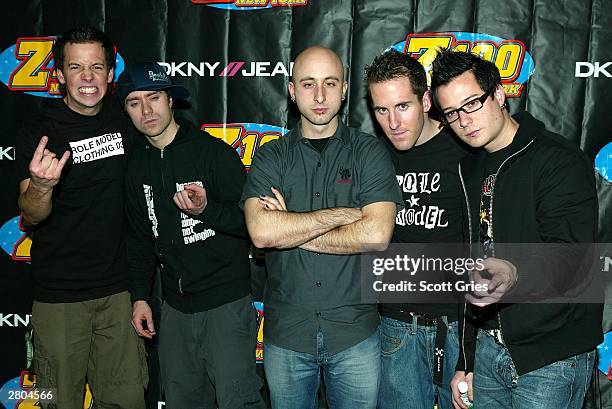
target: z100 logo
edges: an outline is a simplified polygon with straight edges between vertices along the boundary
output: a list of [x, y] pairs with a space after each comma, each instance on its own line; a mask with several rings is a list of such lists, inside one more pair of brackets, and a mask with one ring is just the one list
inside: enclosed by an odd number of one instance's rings
[[[0, 54], [0, 60], [2, 64], [0, 68], [0, 81], [13, 91], [21, 91], [34, 96], [56, 98], [61, 96], [57, 75], [52, 56], [52, 46], [56, 37], [52, 36], [45, 37], [24, 37], [17, 39], [16, 44], [9, 47]], [[123, 71], [125, 65], [122, 58], [118, 53], [116, 57], [115, 78]]]
[[445, 33], [408, 34], [405, 41], [395, 44], [391, 48], [410, 55], [418, 60], [426, 69], [429, 82], [431, 74], [431, 66], [439, 48], [468, 52], [478, 55], [484, 59], [493, 62], [499, 69], [505, 93], [509, 97], [517, 97], [521, 95], [525, 83], [533, 73], [535, 68], [531, 55], [527, 53], [524, 43], [518, 40], [509, 40], [485, 34], [462, 32], [449, 32]]
[[265, 8], [282, 7], [289, 7], [304, 6], [308, 5], [308, 0], [192, 0], [192, 4], [202, 4], [217, 8], [231, 10], [252, 10]]
[[249, 170], [255, 153], [258, 148], [264, 144], [286, 134], [288, 130], [284, 128], [270, 125], [253, 123], [231, 123], [229, 124], [202, 124], [201, 129], [213, 136], [223, 140], [235, 149], [238, 153], [247, 171]]

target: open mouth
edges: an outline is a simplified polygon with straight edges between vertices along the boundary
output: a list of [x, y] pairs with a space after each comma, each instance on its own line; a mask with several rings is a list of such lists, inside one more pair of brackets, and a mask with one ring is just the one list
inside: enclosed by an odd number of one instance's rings
[[80, 93], [85, 94], [93, 94], [97, 93], [98, 89], [99, 88], [91, 86], [89, 87], [79, 87], [78, 90]]
[[327, 109], [325, 108], [317, 108], [313, 109], [314, 112], [319, 115], [325, 114], [327, 111]]

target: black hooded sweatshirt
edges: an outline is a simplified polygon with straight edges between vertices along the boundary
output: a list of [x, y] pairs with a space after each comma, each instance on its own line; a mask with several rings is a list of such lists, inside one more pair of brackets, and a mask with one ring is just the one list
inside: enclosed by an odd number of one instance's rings
[[[249, 266], [247, 232], [243, 214], [238, 204], [246, 176], [245, 169], [235, 150], [224, 142], [194, 127], [190, 122], [178, 119], [179, 129], [173, 141], [161, 150], [147, 143], [136, 149], [129, 162], [127, 184], [127, 210], [129, 221], [128, 257], [131, 275], [132, 300], [149, 300], [156, 257], [162, 272], [162, 286], [166, 300], [170, 306], [184, 313], [193, 313], [208, 310], [243, 297], [250, 293]], [[195, 183], [206, 188], [207, 204], [201, 215], [193, 217], [180, 211], [173, 202], [173, 195], [189, 183]]]

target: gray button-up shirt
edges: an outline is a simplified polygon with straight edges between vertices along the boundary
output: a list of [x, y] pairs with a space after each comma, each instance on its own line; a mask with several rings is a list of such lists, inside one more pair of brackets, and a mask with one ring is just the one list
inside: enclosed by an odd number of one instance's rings
[[[277, 346], [316, 355], [316, 340], [319, 329], [323, 332], [327, 353], [335, 354], [367, 338], [377, 327], [379, 320], [376, 304], [361, 304], [360, 255], [333, 255], [312, 252], [298, 248], [284, 250], [270, 250], [266, 252], [268, 280], [264, 298], [266, 319], [264, 329], [264, 339]], [[242, 206], [246, 199], [264, 194], [272, 196], [271, 187], [278, 189], [283, 195], [289, 212], [307, 212], [325, 208], [344, 207], [361, 208], [375, 202], [394, 202], [402, 207], [402, 200], [392, 164], [384, 145], [376, 138], [347, 127], [341, 123], [323, 151], [319, 153], [301, 133], [299, 122], [295, 129], [284, 137], [266, 144], [258, 150], [253, 161], [242, 196]]]

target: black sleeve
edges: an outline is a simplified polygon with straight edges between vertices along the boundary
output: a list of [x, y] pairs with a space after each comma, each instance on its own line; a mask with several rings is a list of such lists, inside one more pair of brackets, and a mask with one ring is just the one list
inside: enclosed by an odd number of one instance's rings
[[524, 297], [531, 301], [543, 298], [569, 296], [582, 287], [588, 278], [590, 264], [592, 245], [596, 240], [598, 217], [597, 196], [593, 169], [579, 152], [563, 151], [557, 153], [555, 160], [546, 161], [539, 173], [538, 180], [535, 185], [536, 214], [540, 238], [543, 244], [523, 246], [513, 252], [520, 254], [508, 260], [516, 264], [518, 280], [516, 287], [511, 293], [514, 297]]
[[150, 218], [155, 219], [152, 206], [148, 207], [147, 202], [152, 200], [151, 192], [143, 185], [138, 186], [135, 170], [128, 166], [126, 185], [126, 209], [128, 224], [127, 248], [128, 252], [128, 264], [130, 276], [130, 290], [132, 302], [139, 300], [149, 301], [156, 264], [154, 246], [154, 235], [155, 223]]
[[236, 151], [224, 142], [218, 142], [214, 140], [215, 145], [220, 148], [214, 160], [212, 184], [207, 187], [207, 204], [203, 212], [196, 218], [202, 221], [206, 227], [223, 233], [245, 238], [248, 236], [243, 211], [239, 208], [239, 203], [246, 176], [246, 171]]

